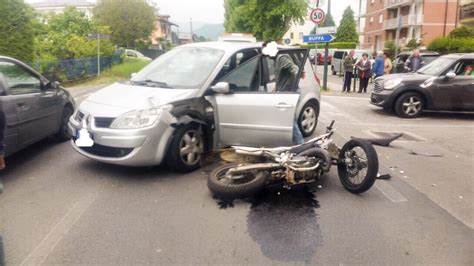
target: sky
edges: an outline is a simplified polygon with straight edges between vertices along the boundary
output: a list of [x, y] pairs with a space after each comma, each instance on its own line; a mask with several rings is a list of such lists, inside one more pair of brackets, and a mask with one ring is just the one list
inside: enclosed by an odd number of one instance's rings
[[[181, 23], [189, 21], [191, 17], [193, 21], [205, 23], [224, 23], [224, 13], [223, 0], [150, 0], [156, 3], [160, 11], [160, 14], [171, 15], [170, 19], [175, 22]], [[351, 5], [357, 15], [358, 9], [358, 0], [332, 0], [332, 13], [336, 23], [338, 25], [345, 7]], [[42, 0], [25, 0], [31, 3], [40, 1]], [[328, 1], [326, 0], [321, 0], [321, 3]], [[90, 0], [88, 1], [95, 2], [94, 0]]]

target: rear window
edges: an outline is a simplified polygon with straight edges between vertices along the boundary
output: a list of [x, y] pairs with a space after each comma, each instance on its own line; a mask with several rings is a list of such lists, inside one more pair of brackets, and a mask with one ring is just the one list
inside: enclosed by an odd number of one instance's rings
[[338, 59], [342, 59], [345, 52], [343, 51], [337, 51], [335, 52], [333, 57]]

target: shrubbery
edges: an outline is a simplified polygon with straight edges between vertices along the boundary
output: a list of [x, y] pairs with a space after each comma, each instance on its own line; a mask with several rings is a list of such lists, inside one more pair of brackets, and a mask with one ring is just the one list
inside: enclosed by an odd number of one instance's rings
[[441, 54], [456, 53], [474, 53], [474, 38], [457, 38], [441, 37], [435, 39], [429, 44], [427, 48], [431, 51], [435, 51]]
[[[355, 49], [357, 45], [356, 43], [352, 42], [332, 42], [334, 43], [329, 43], [329, 48], [334, 49]], [[302, 48], [305, 48], [314, 49], [316, 45], [314, 44], [309, 44], [307, 45], [301, 45]], [[322, 48], [326, 45], [324, 44], [319, 44], [318, 47], [320, 48]]]

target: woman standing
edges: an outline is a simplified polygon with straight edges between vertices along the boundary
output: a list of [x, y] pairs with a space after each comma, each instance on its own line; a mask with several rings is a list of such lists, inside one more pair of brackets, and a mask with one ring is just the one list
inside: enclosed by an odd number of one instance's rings
[[358, 93], [362, 93], [362, 90], [365, 94], [367, 91], [368, 83], [370, 78], [372, 74], [371, 69], [371, 63], [369, 59], [368, 61], [368, 54], [364, 52], [361, 59], [357, 62], [356, 66], [358, 70], [359, 74], [360, 83]]
[[391, 73], [393, 67], [391, 59], [388, 52], [384, 52], [384, 74], [386, 75]]

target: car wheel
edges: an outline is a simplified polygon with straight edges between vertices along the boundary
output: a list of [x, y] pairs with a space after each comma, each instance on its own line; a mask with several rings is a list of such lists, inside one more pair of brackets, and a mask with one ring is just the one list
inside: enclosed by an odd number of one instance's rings
[[299, 116], [298, 123], [300, 129], [303, 136], [306, 137], [311, 136], [314, 132], [316, 128], [319, 114], [319, 111], [316, 104], [313, 102], [310, 102], [306, 103], [302, 110], [302, 111]]
[[333, 75], [337, 75], [337, 73], [334, 68], [334, 66], [331, 66], [332, 74]]
[[414, 118], [418, 117], [422, 114], [424, 106], [425, 105], [424, 100], [421, 95], [415, 92], [409, 92], [402, 95], [396, 100], [394, 109], [397, 115], [404, 118]]
[[57, 140], [62, 142], [65, 141], [69, 140], [71, 137], [68, 131], [68, 123], [70, 116], [73, 114], [74, 110], [69, 106], [64, 107], [64, 108], [60, 123], [60, 127], [59, 130], [56, 135]]
[[168, 164], [173, 170], [185, 172], [189, 172], [198, 169], [200, 165], [200, 161], [205, 148], [203, 135], [202, 131], [198, 125], [194, 124], [190, 124], [178, 128], [171, 142], [168, 159]]

